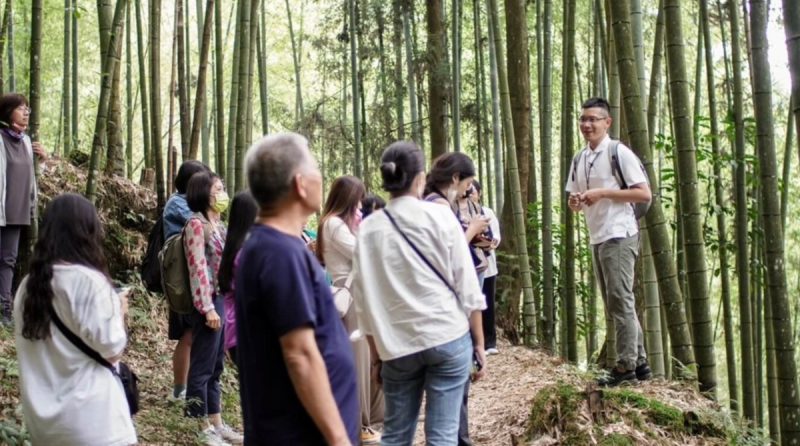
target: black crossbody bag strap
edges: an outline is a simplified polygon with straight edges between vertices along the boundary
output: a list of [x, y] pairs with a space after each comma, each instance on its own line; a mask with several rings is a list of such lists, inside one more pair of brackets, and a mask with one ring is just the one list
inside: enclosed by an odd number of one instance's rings
[[92, 359], [112, 372], [115, 376], [120, 377], [115, 367], [111, 364], [97, 352], [90, 347], [74, 333], [67, 328], [58, 316], [53, 308], [51, 306], [51, 319], [65, 337], [76, 347]]
[[394, 227], [420, 258], [437, 276], [448, 288], [455, 296], [457, 300], [461, 303], [461, 299], [456, 291], [445, 278], [431, 263], [425, 256], [400, 228], [391, 213], [384, 209], [383, 212], [387, 216]]

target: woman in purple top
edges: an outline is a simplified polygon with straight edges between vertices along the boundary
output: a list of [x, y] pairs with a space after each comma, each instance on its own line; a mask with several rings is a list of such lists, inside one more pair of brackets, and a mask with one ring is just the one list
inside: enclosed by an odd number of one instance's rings
[[236, 324], [235, 307], [233, 298], [235, 270], [238, 264], [240, 250], [257, 216], [258, 206], [249, 191], [241, 191], [234, 196], [231, 207], [226, 241], [221, 260], [218, 275], [219, 290], [224, 296], [224, 346], [234, 363], [236, 363]]

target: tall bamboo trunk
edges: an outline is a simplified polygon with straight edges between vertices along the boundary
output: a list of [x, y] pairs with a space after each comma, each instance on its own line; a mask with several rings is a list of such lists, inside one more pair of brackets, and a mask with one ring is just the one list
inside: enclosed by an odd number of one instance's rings
[[228, 134], [226, 146], [226, 152], [225, 163], [227, 168], [226, 173], [226, 179], [228, 183], [235, 184], [235, 160], [238, 114], [241, 112], [239, 108], [239, 82], [242, 53], [242, 27], [240, 24], [244, 7], [247, 1], [237, 2], [236, 26], [234, 48], [232, 59], [232, 72], [229, 103], [228, 124]]
[[790, 103], [789, 115], [787, 119], [784, 156], [783, 163], [783, 170], [781, 196], [781, 214], [782, 228], [785, 235], [787, 221], [789, 198], [789, 185], [791, 181], [791, 157], [794, 128], [794, 119]]
[[96, 184], [98, 180], [98, 168], [103, 147], [103, 137], [106, 133], [106, 129], [113, 77], [114, 72], [120, 60], [117, 43], [122, 37], [122, 24], [126, 0], [117, 0], [112, 22], [113, 31], [110, 35], [108, 43], [108, 49], [103, 66], [101, 90], [96, 118], [93, 141], [86, 192], [87, 198], [94, 203], [96, 196]]
[[141, 0], [136, 0], [135, 3], [137, 44], [137, 49], [139, 80], [139, 89], [141, 93], [141, 112], [142, 130], [141, 134], [143, 143], [144, 161], [145, 168], [154, 168], [154, 163], [153, 154], [151, 148], [151, 128], [149, 124], [150, 120], [150, 112], [149, 105], [150, 99], [148, 92], [145, 57], [145, 48], [144, 41], [146, 37], [143, 28], [142, 19]]
[[238, 23], [239, 44], [238, 55], [237, 111], [236, 116], [235, 127], [229, 128], [236, 142], [228, 155], [229, 169], [233, 171], [229, 182], [234, 185], [237, 190], [242, 183], [242, 168], [239, 155], [243, 152], [246, 141], [246, 130], [249, 95], [249, 73], [250, 23], [252, 17], [251, 0], [244, 0], [240, 2], [241, 10]]
[[733, 83], [732, 87], [733, 99], [732, 117], [734, 122], [735, 144], [736, 234], [736, 272], [738, 280], [738, 296], [741, 352], [742, 400], [743, 416], [753, 421], [756, 416], [755, 394], [756, 390], [754, 371], [755, 360], [753, 350], [751, 306], [749, 288], [750, 284], [749, 271], [747, 223], [748, 219], [746, 180], [746, 161], [743, 104], [742, 58], [739, 28], [739, 0], [729, 0], [728, 3], [731, 26], [731, 38]]
[[786, 43], [789, 59], [789, 67], [792, 83], [792, 108], [795, 120], [795, 132], [798, 136], [798, 150], [800, 150], [800, 8], [798, 8], [796, 3], [791, 0], [782, 0], [783, 7], [782, 11], [786, 38]]
[[[133, 172], [134, 168], [133, 159], [133, 118], [134, 114], [133, 95], [132, 49], [131, 32], [131, 3], [126, 4], [126, 22], [125, 27], [126, 51], [126, 142], [125, 146], [126, 150], [126, 175], [129, 180], [133, 180]], [[68, 139], [65, 133], [65, 140]]]
[[[647, 230], [653, 253], [662, 305], [665, 309], [668, 329], [670, 333], [672, 355], [691, 375], [694, 369], [695, 361], [689, 330], [685, 318], [684, 304], [678, 285], [677, 274], [662, 206], [660, 194], [654, 193], [651, 209], [646, 216]], [[638, 83], [638, 73], [635, 65], [634, 53], [631, 35], [630, 12], [627, 2], [615, 1], [610, 4], [610, 14], [612, 18], [618, 69], [627, 93], [623, 102], [631, 147], [641, 160], [650, 178], [651, 188], [654, 192], [659, 191], [659, 183], [652, 162], [652, 155], [648, 143], [649, 139], [642, 112], [642, 100]]]
[[460, 115], [460, 96], [461, 90], [460, 69], [460, 51], [461, 41], [460, 30], [461, 22], [460, 18], [461, 0], [452, 0], [452, 17], [451, 21], [452, 31], [452, 84], [453, 100], [452, 105], [453, 133], [453, 150], [457, 152], [461, 150]]
[[200, 141], [200, 131], [203, 124], [203, 119], [205, 107], [206, 93], [206, 83], [208, 67], [209, 49], [211, 45], [211, 30], [213, 23], [214, 6], [215, 0], [207, 0], [200, 52], [200, 63], [198, 72], [195, 103], [194, 106], [194, 114], [191, 125], [191, 135], [189, 147], [189, 159], [196, 159]]
[[699, 195], [695, 145], [693, 135], [692, 118], [689, 114], [689, 95], [686, 69], [680, 0], [665, 0], [666, 37], [669, 80], [676, 140], [676, 170], [679, 170], [682, 220], [684, 232], [684, 247], [686, 254], [687, 275], [692, 317], [692, 332], [701, 391], [715, 394], [716, 380], [716, 361], [709, 298], [701, 203]]
[[262, 3], [261, 12], [259, 34], [257, 41], [258, 42], [257, 55], [258, 65], [259, 93], [261, 108], [262, 134], [265, 135], [269, 133], [269, 106], [268, 93], [267, 70], [266, 60], [267, 56], [266, 41], [265, 33], [266, 33], [264, 10], [267, 8]]
[[447, 91], [448, 77], [444, 55], [445, 50], [443, 42], [444, 36], [442, 9], [442, 0], [426, 0], [427, 10], [426, 19], [428, 35], [427, 40], [428, 85], [429, 100], [428, 104], [430, 135], [431, 158], [434, 159], [447, 151], [447, 132], [446, 125], [448, 109], [448, 95]]
[[712, 44], [707, 0], [700, 0], [702, 32], [704, 37], [705, 60], [711, 136], [711, 144], [713, 157], [714, 193], [716, 206], [715, 211], [717, 223], [717, 238], [721, 287], [721, 295], [724, 317], [725, 343], [728, 385], [730, 406], [732, 411], [738, 411], [739, 394], [736, 370], [736, 357], [733, 328], [733, 317], [731, 303], [731, 295], [727, 248], [728, 242], [726, 233], [727, 227], [724, 209], [726, 197], [722, 186], [722, 163], [720, 147], [720, 138], [719, 121], [717, 113], [716, 85], [713, 60]]
[[225, 130], [224, 121], [225, 117], [224, 106], [224, 52], [225, 44], [222, 34], [222, 9], [221, 2], [217, 1], [214, 5], [215, 45], [214, 56], [215, 54], [214, 67], [215, 70], [214, 85], [215, 102], [214, 107], [216, 125], [214, 134], [215, 140], [216, 171], [222, 176], [226, 176], [225, 141]]
[[552, 214], [553, 210], [552, 195], [552, 130], [552, 36], [551, 30], [552, 0], [544, 0], [543, 25], [543, 61], [542, 84], [542, 96], [540, 100], [542, 111], [542, 121], [540, 134], [541, 142], [542, 200], [542, 284], [543, 293], [542, 314], [540, 322], [543, 327], [542, 332], [542, 342], [545, 348], [554, 351], [555, 347], [554, 318], [554, 298], [553, 241]]
[[[567, 8], [566, 15], [566, 31], [563, 36], [566, 41], [565, 64], [566, 68], [565, 91], [565, 108], [564, 119], [562, 123], [563, 132], [562, 155], [562, 171], [563, 175], [561, 185], [566, 184], [568, 173], [568, 167], [572, 161], [574, 141], [575, 92], [575, 66], [573, 62], [575, 57], [575, 12], [576, 4], [575, 0], [570, 0], [564, 3]], [[565, 277], [566, 318], [563, 323], [566, 327], [567, 337], [565, 341], [567, 345], [568, 359], [571, 363], [576, 364], [578, 360], [577, 337], [577, 313], [575, 283], [575, 270], [572, 266], [575, 260], [575, 246], [574, 215], [566, 205], [567, 194], [559, 187], [559, 195], [562, 199], [562, 212], [565, 212], [565, 235], [564, 239], [565, 247]]]
[[414, 70], [415, 64], [415, 54], [412, 50], [412, 40], [410, 34], [409, 12], [410, 6], [407, 5], [403, 11], [403, 26], [406, 54], [406, 64], [410, 113], [412, 124], [412, 139], [421, 145], [421, 138], [419, 118], [417, 111], [417, 98], [415, 76]]
[[10, 23], [11, 23], [12, 9], [11, 0], [6, 0], [3, 11], [3, 19], [2, 24], [0, 27], [0, 94], [5, 93], [5, 80], [6, 78], [4, 66], [4, 59], [2, 56], [5, 51], [5, 46], [8, 39]]
[[183, 0], [176, 0], [176, 28], [177, 50], [177, 89], [179, 106], [181, 153], [183, 159], [193, 159], [197, 157], [190, 157], [190, 151], [191, 129], [192, 125], [189, 111], [190, 107], [189, 96], [189, 76], [188, 72], [190, 64], [188, 62], [187, 40], [185, 35], [189, 34], [184, 22], [184, 15], [188, 15], [188, 11], [184, 13]]
[[164, 157], [161, 144], [161, 94], [160, 77], [161, 73], [160, 62], [160, 34], [161, 0], [150, 0], [150, 25], [149, 29], [150, 55], [150, 87], [151, 99], [150, 103], [151, 119], [152, 150], [154, 155], [156, 178], [156, 187], [159, 213], [166, 203], [164, 176]]
[[40, 104], [41, 90], [41, 62], [42, 40], [43, 4], [42, 0], [32, 0], [31, 19], [30, 73], [29, 104], [31, 111], [29, 122], [28, 133], [33, 141], [39, 141], [39, 130], [41, 115]]
[[768, 56], [767, 24], [768, 18], [766, 2], [751, 0], [751, 37], [753, 72], [754, 106], [755, 110], [760, 178], [762, 214], [766, 255], [766, 266], [769, 302], [772, 318], [769, 322], [773, 331], [780, 400], [780, 418], [781, 440], [786, 444], [800, 444], [800, 395], [794, 346], [792, 336], [791, 309], [786, 288], [786, 275], [784, 259], [784, 237], [781, 227], [773, 121], [771, 71]]
[[511, 204], [513, 208], [514, 228], [514, 236], [516, 240], [520, 275], [522, 280], [523, 301], [525, 305], [523, 309], [523, 322], [526, 335], [530, 334], [531, 339], [525, 339], [529, 346], [534, 342], [533, 335], [535, 331], [535, 314], [533, 310], [533, 290], [527, 248], [525, 226], [522, 198], [513, 124], [509, 85], [506, 73], [506, 66], [499, 29], [499, 9], [496, 0], [487, 0], [487, 10], [491, 16], [491, 22], [495, 41], [499, 80], [500, 93], [502, 97], [502, 106], [507, 156], [509, 185], [512, 191]]
[[[12, 92], [16, 92], [16, 86], [15, 63], [14, 51], [15, 33], [14, 21], [13, 19], [9, 21], [8, 30], [7, 54], [8, 58], [8, 77], [9, 85], [8, 90]], [[12, 2], [10, 1], [7, 5], [9, 11], [10, 17], [14, 17]]]
[[[63, 105], [62, 110], [63, 118], [63, 154], [69, 154], [71, 147], [71, 129], [72, 115], [70, 111], [71, 101], [71, 81], [70, 77], [71, 71], [70, 57], [71, 51], [71, 25], [72, 7], [71, 0], [65, 0], [64, 25], [63, 75], [62, 92], [62, 98]], [[0, 78], [0, 92], [2, 92], [2, 81]], [[0, 43], [0, 54], [2, 54], [2, 43]], [[0, 30], [0, 35], [3, 36], [2, 30]], [[6, 28], [5, 22], [3, 28]], [[6, 40], [1, 37], [0, 40]]]
[[502, 151], [501, 134], [502, 130], [500, 118], [500, 99], [498, 83], [498, 73], [494, 33], [491, 22], [491, 14], [487, 13], [487, 22], [489, 26], [488, 36], [489, 40], [490, 76], [491, 99], [492, 113], [492, 132], [495, 184], [496, 213], [502, 216], [504, 201], [504, 172], [502, 160]]
[[[202, 161], [208, 165], [210, 162], [210, 148], [209, 131], [210, 129], [208, 115], [207, 98], [201, 108], [201, 147]], [[196, 18], [198, 38], [202, 38], [204, 32], [205, 24], [209, 21], [208, 16], [208, 9], [203, 10], [203, 4], [202, 0], [196, 0]], [[214, 12], [212, 10], [211, 14], [212, 20], [213, 18]], [[212, 83], [213, 81], [213, 72], [212, 74]], [[193, 65], [189, 65], [190, 69]], [[204, 95], [208, 95], [207, 91]]]
[[295, 89], [296, 93], [295, 98], [295, 122], [298, 123], [303, 119], [304, 112], [303, 99], [301, 87], [301, 78], [299, 57], [294, 30], [289, 0], [286, 0], [287, 17], [292, 49], [295, 83]]
[[[111, 86], [111, 94], [107, 119], [106, 154], [106, 160], [105, 171], [107, 175], [112, 175], [124, 176], [125, 165], [124, 160], [124, 150], [122, 128], [122, 116], [121, 109], [122, 105], [121, 90], [121, 62], [122, 46], [123, 40], [121, 35], [115, 42], [116, 45], [115, 52], [121, 58], [112, 71], [113, 74]], [[118, 29], [121, 33], [122, 28]]]

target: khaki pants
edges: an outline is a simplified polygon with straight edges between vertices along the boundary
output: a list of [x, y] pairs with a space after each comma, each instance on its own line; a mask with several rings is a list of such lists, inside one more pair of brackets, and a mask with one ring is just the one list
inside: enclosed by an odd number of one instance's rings
[[[374, 359], [370, 357], [369, 345], [365, 337], [355, 342], [351, 342], [357, 373], [357, 382], [358, 394], [361, 417], [361, 423], [363, 427], [375, 427], [383, 424], [384, 418], [384, 397], [381, 389], [371, 376], [371, 365]], [[343, 320], [346, 330], [350, 334], [358, 328], [356, 314], [355, 305], [351, 305]]]
[[634, 370], [638, 365], [645, 364], [647, 360], [644, 345], [644, 336], [635, 309], [635, 300], [633, 292], [634, 278], [634, 266], [638, 255], [639, 237], [638, 233], [625, 238], [614, 238], [592, 246], [594, 268], [601, 291], [606, 310], [614, 323], [615, 330], [617, 357], [617, 364], [624, 366], [628, 370]]

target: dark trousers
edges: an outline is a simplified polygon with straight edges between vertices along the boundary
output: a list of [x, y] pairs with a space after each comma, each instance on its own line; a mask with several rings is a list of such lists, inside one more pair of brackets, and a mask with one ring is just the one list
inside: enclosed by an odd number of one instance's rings
[[483, 328], [485, 349], [496, 348], [497, 346], [495, 320], [495, 305], [496, 283], [497, 276], [495, 276], [484, 278], [483, 292], [486, 298], [487, 307], [482, 313]]
[[[217, 414], [221, 412], [220, 399], [220, 379], [224, 365], [224, 351], [223, 328], [215, 331], [206, 326], [206, 317], [196, 311], [191, 314], [192, 330], [192, 343], [190, 355], [190, 366], [187, 385], [185, 416], [196, 418], [205, 417], [210, 414]], [[217, 314], [223, 315], [223, 300], [220, 296], [214, 298], [214, 304]]]
[[14, 269], [17, 259], [20, 236], [23, 226], [17, 225], [9, 225], [0, 228], [0, 309], [3, 318], [10, 318], [13, 299], [12, 300], [11, 291], [14, 274]]

